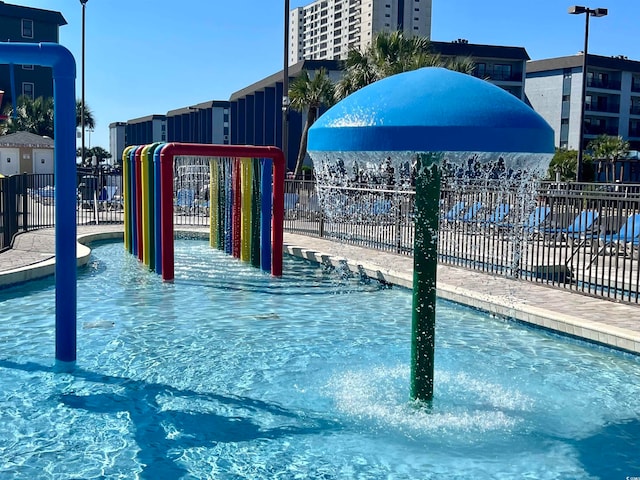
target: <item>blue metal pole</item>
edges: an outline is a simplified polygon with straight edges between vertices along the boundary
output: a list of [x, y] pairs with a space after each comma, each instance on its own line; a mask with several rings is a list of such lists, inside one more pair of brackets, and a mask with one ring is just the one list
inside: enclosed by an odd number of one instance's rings
[[161, 186], [161, 176], [160, 161], [162, 149], [167, 143], [158, 145], [154, 153], [153, 164], [154, 168], [153, 173], [153, 182], [155, 186], [154, 193], [155, 200], [153, 216], [154, 216], [154, 244], [155, 270], [158, 274], [162, 275], [162, 246], [161, 223], [161, 199], [162, 195]]
[[261, 269], [267, 272], [271, 272], [271, 233], [272, 199], [272, 159], [261, 159], [261, 206], [260, 226], [261, 262]]
[[4, 43], [0, 44], [0, 63], [9, 63], [38, 65], [52, 68], [54, 95], [54, 133], [55, 217], [55, 232], [56, 326], [56, 346], [55, 350], [56, 366], [62, 370], [70, 370], [75, 367], [76, 357], [77, 294], [76, 285], [76, 188], [75, 133], [76, 129], [75, 90], [76, 64], [72, 54], [62, 45], [50, 43]]

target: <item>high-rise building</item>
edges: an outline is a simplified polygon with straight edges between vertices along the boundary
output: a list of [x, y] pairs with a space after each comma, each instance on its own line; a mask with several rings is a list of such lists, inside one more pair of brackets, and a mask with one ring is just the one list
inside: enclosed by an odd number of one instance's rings
[[414, 36], [431, 37], [431, 20], [432, 0], [317, 0], [307, 6], [294, 9], [290, 12], [289, 33], [289, 64], [292, 65], [303, 60], [336, 60], [345, 59], [349, 50], [353, 48], [367, 48], [375, 34], [381, 31], [402, 31], [408, 37]]

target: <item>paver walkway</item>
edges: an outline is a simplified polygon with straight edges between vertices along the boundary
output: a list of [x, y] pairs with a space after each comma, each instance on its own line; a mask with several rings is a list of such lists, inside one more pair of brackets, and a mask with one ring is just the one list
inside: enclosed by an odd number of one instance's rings
[[[439, 265], [437, 281], [438, 293], [440, 297], [485, 310], [493, 314], [522, 321], [565, 334], [611, 346], [630, 352], [640, 353], [640, 306], [612, 302], [524, 281], [517, 281], [459, 268]], [[341, 244], [330, 240], [285, 233], [285, 252], [315, 261], [336, 264], [344, 263], [355, 271], [363, 271], [369, 276], [391, 283], [410, 288], [412, 284], [413, 261], [410, 257]], [[23, 233], [17, 237], [11, 250], [0, 254], [0, 286], [53, 274], [55, 247], [53, 229]], [[82, 244], [104, 238], [122, 237], [123, 225], [78, 226], [78, 237]], [[78, 249], [79, 264], [88, 262], [89, 250], [81, 245]]]

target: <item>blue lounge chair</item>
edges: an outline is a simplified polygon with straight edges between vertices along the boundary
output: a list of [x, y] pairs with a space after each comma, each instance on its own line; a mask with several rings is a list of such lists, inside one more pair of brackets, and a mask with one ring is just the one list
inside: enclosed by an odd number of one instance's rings
[[527, 221], [524, 226], [524, 232], [531, 235], [535, 234], [540, 233], [541, 227], [549, 215], [551, 211], [550, 207], [546, 206], [538, 206], [529, 216]]
[[510, 210], [510, 205], [505, 203], [501, 203], [503, 204], [499, 204], [486, 221], [485, 223], [491, 226], [499, 226], [503, 224]]
[[176, 198], [175, 205], [177, 213], [189, 213], [194, 206], [195, 200], [196, 195], [194, 190], [188, 189], [179, 189], [176, 194]]
[[598, 251], [593, 255], [589, 263], [589, 267], [596, 261], [600, 254], [609, 249], [612, 254], [621, 252], [628, 253], [632, 250], [640, 245], [640, 214], [636, 213], [629, 216], [627, 220], [617, 233], [602, 235], [598, 236], [599, 247]]
[[454, 204], [452, 208], [442, 216], [442, 220], [449, 222], [454, 221], [459, 218], [464, 210], [465, 206], [465, 201], [460, 201]]
[[599, 215], [599, 212], [594, 210], [583, 210], [574, 220], [572, 224], [566, 227], [548, 227], [543, 229], [542, 233], [549, 235], [554, 235], [560, 239], [578, 239], [587, 237]]
[[481, 210], [483, 206], [481, 202], [477, 201], [469, 208], [468, 208], [462, 216], [461, 219], [464, 222], [471, 222], [475, 221], [478, 214]]

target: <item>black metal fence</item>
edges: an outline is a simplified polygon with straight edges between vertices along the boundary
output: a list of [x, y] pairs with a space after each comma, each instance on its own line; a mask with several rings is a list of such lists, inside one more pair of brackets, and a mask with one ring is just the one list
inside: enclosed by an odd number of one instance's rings
[[[14, 235], [22, 231], [51, 227], [55, 226], [55, 184], [53, 174], [23, 174], [0, 178], [0, 250], [10, 247]], [[77, 225], [108, 223], [123, 223], [122, 178], [120, 174], [99, 172], [91, 173], [79, 171], [77, 181]]]
[[[543, 182], [516, 189], [488, 181], [443, 185], [440, 201], [439, 259], [442, 263], [545, 284], [590, 295], [634, 303], [639, 303], [640, 273], [638, 255], [640, 244], [640, 185], [571, 184]], [[316, 187], [313, 182], [287, 181], [285, 204], [285, 230], [301, 234], [338, 239], [343, 242], [405, 255], [412, 255], [414, 235], [413, 218], [415, 192], [372, 188], [350, 188]]]
[[[640, 279], [640, 185], [555, 183], [545, 182], [514, 188], [489, 181], [443, 184], [440, 201], [439, 259], [442, 263], [540, 283], [589, 295], [634, 303], [639, 303]], [[285, 184], [285, 230], [294, 233], [336, 239], [343, 242], [404, 255], [413, 255], [415, 191], [395, 190], [379, 186], [375, 188], [317, 186], [314, 181], [288, 180]], [[16, 232], [54, 226], [55, 187], [53, 175], [19, 175], [0, 179], [0, 248], [7, 248]], [[77, 221], [79, 225], [123, 222], [122, 178], [119, 174], [77, 174]], [[176, 176], [174, 188], [174, 218], [177, 225], [209, 226], [208, 177], [191, 168]], [[188, 199], [181, 198], [180, 191], [191, 192]]]

